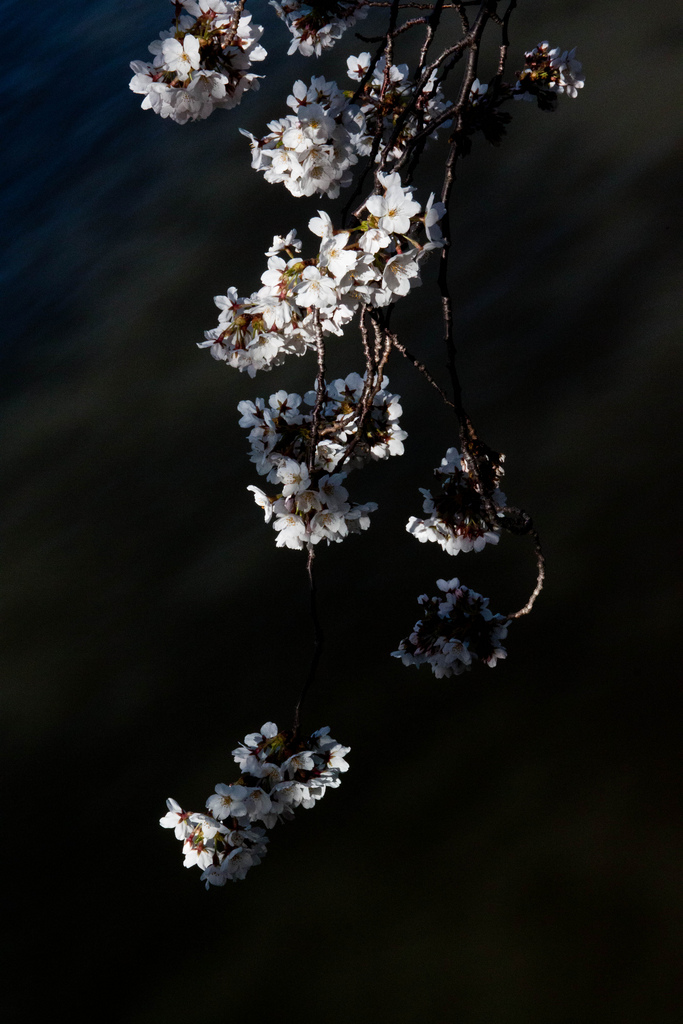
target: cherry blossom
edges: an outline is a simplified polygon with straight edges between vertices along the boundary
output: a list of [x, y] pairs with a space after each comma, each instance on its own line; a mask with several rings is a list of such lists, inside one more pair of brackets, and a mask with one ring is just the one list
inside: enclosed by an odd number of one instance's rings
[[[249, 293], [232, 284], [214, 299], [219, 319], [199, 343], [214, 359], [250, 376], [279, 367], [289, 355], [317, 357], [315, 386], [302, 396], [282, 389], [238, 404], [240, 426], [248, 432], [249, 457], [264, 486], [248, 486], [278, 547], [303, 552], [310, 583], [316, 644], [311, 679], [323, 644], [315, 607], [312, 565], [319, 548], [367, 531], [378, 504], [357, 500], [348, 487], [350, 473], [404, 453], [401, 396], [388, 392], [387, 361], [396, 349], [425, 376], [456, 412], [459, 446], [447, 450], [430, 489], [421, 488], [423, 519], [411, 515], [406, 528], [420, 543], [435, 542], [450, 556], [498, 544], [502, 531], [531, 535], [536, 545], [538, 584], [525, 608], [508, 616], [491, 613], [488, 600], [454, 579], [438, 579], [438, 595], [418, 597], [422, 616], [392, 654], [406, 665], [429, 665], [436, 678], [458, 676], [479, 661], [491, 667], [506, 656], [504, 642], [510, 620], [528, 612], [543, 584], [544, 563], [537, 534], [528, 514], [509, 505], [500, 488], [504, 457], [484, 445], [463, 409], [450, 348], [451, 401], [426, 369], [399, 340], [395, 306], [421, 283], [425, 262], [440, 249], [439, 285], [448, 345], [452, 322], [447, 280], [447, 227], [443, 229], [456, 161], [467, 154], [476, 134], [498, 145], [512, 116], [499, 108], [513, 100], [536, 100], [541, 109], [554, 109], [561, 94], [575, 98], [585, 82], [575, 50], [562, 51], [543, 42], [525, 54], [525, 64], [512, 83], [504, 81], [505, 45], [500, 52], [498, 69], [489, 82], [471, 76], [486, 63], [479, 46], [484, 25], [497, 19], [484, 6], [455, 47], [448, 44], [438, 60], [430, 47], [443, 9], [423, 18], [392, 5], [388, 30], [379, 49], [347, 57], [348, 90], [321, 75], [293, 82], [283, 115], [270, 121], [262, 138], [240, 128], [250, 145], [252, 167], [270, 184], [283, 185], [292, 196], [336, 198], [348, 187], [349, 203], [336, 214], [321, 210], [307, 222], [315, 241], [306, 246], [294, 229], [280, 235], [281, 225], [272, 225], [259, 287]], [[270, 830], [340, 785], [349, 749], [330, 737], [328, 726], [303, 737], [298, 727], [301, 703], [311, 680], [307, 678], [289, 731], [267, 722], [232, 751], [237, 768], [235, 781], [217, 783], [201, 811], [186, 811], [170, 797], [160, 824], [181, 842], [185, 867], [198, 867], [207, 889], [242, 879], [266, 855]], [[133, 61], [130, 89], [142, 98], [141, 106], [182, 125], [239, 104], [245, 92], [260, 87], [253, 66], [266, 58], [262, 33], [239, 0], [178, 0], [173, 25], [149, 45], [150, 61]], [[292, 35], [289, 53], [321, 56], [366, 12], [365, 0], [270, 0]], [[413, 184], [423, 148], [436, 139], [440, 127], [448, 131], [448, 159], [439, 202]], [[405, 30], [428, 25], [416, 67], [394, 63], [394, 45]], [[365, 371], [329, 380], [325, 373], [354, 333]], [[453, 90], [452, 71], [466, 75]]]
[[428, 597], [425, 593], [417, 601], [424, 608], [423, 618], [416, 623], [410, 635], [402, 640], [397, 651], [392, 652], [392, 656], [400, 658], [404, 665], [420, 666], [428, 663], [437, 679], [460, 674], [470, 668], [476, 660], [493, 667], [507, 655], [500, 643], [506, 637], [508, 620], [501, 615], [491, 613], [488, 607], [489, 599], [468, 589], [455, 578], [448, 581], [440, 579], [436, 582], [443, 596]]
[[354, 24], [356, 20], [364, 18], [367, 12], [362, 3], [357, 0], [337, 0], [333, 7], [335, 14], [327, 13], [318, 5], [308, 4], [298, 0], [285, 0], [281, 3], [271, 0], [271, 4], [281, 19], [285, 22], [293, 37], [288, 53], [292, 54], [298, 51], [305, 56], [320, 56], [323, 51], [332, 47], [347, 28]]
[[433, 541], [439, 544], [447, 554], [456, 555], [460, 552], [481, 551], [486, 544], [498, 544], [501, 528], [495, 517], [507, 501], [497, 485], [503, 474], [503, 457], [492, 452], [483, 464], [481, 471], [477, 471], [471, 459], [462, 457], [456, 448], [449, 448], [438, 469], [434, 471], [438, 484], [435, 494], [422, 487], [424, 520], [411, 516], [405, 529], [421, 542]]
[[544, 41], [525, 54], [525, 67], [519, 74], [513, 94], [513, 98], [531, 101], [536, 100], [540, 106], [548, 108], [552, 106], [553, 100], [552, 94], [560, 95], [565, 94], [573, 98], [577, 97], [579, 89], [584, 88], [585, 78], [581, 73], [582, 65], [575, 59], [576, 49], [562, 52], [559, 47], [551, 48], [548, 42]]
[[297, 807], [311, 808], [324, 796], [326, 789], [340, 786], [340, 774], [349, 769], [345, 756], [350, 751], [329, 736], [329, 727], [323, 727], [304, 739], [291, 731], [279, 731], [275, 723], [266, 722], [259, 732], [249, 734], [232, 753], [241, 773], [239, 782], [231, 785], [219, 783], [206, 802], [208, 812], [186, 812], [171, 798], [167, 801], [168, 813], [159, 820], [162, 827], [174, 829], [176, 837], [183, 842], [184, 867], [199, 866], [207, 889], [244, 878], [251, 867], [260, 863], [267, 851], [268, 837], [265, 833], [281, 820], [291, 820]]
[[251, 15], [242, 13], [236, 4], [217, 0], [213, 2], [187, 0], [181, 5], [187, 13], [180, 16], [171, 28], [163, 32], [148, 48], [154, 57], [152, 64], [134, 60], [130, 66], [134, 73], [129, 89], [143, 97], [141, 106], [180, 123], [206, 118], [217, 108], [229, 109], [240, 103], [245, 91], [258, 88], [259, 76], [250, 71], [252, 63], [263, 61], [268, 54], [258, 42], [264, 29], [251, 23]]
[[294, 112], [269, 123], [269, 133], [259, 140], [247, 131], [241, 131], [250, 141], [252, 152], [252, 168], [262, 172], [269, 183], [282, 183], [295, 197], [324, 194], [331, 198], [338, 196], [341, 188], [351, 183], [351, 167], [358, 162], [350, 132], [356, 132], [357, 128], [345, 96], [333, 82], [315, 76], [308, 87], [300, 80], [295, 82], [287, 103]]

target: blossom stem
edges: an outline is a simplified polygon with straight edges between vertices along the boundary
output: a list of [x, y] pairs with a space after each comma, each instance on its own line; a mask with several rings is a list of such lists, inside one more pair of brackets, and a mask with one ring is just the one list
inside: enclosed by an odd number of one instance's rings
[[318, 368], [316, 382], [316, 398], [312, 416], [310, 443], [307, 461], [309, 473], [312, 474], [314, 469], [319, 430], [320, 419], [325, 393], [325, 348], [319, 310], [315, 307], [314, 314], [315, 338]]
[[509, 619], [518, 619], [529, 613], [532, 609], [537, 598], [543, 589], [545, 577], [545, 559], [541, 547], [539, 535], [533, 527], [530, 525], [526, 532], [534, 539], [537, 568], [537, 578], [535, 587], [527, 602], [522, 608], [515, 612], [506, 616]]
[[398, 339], [395, 335], [392, 335], [392, 344], [425, 378], [435, 389], [439, 393], [445, 404], [454, 409], [454, 404], [448, 397], [445, 392], [435, 380], [424, 365], [411, 353], [406, 348]]
[[315, 678], [324, 645], [324, 635], [317, 610], [317, 592], [313, 572], [313, 561], [316, 554], [312, 545], [308, 550], [306, 567], [309, 581], [310, 609], [314, 632], [314, 646], [308, 673], [295, 707], [293, 725], [293, 737], [297, 737], [299, 730], [301, 709], [306, 696]]

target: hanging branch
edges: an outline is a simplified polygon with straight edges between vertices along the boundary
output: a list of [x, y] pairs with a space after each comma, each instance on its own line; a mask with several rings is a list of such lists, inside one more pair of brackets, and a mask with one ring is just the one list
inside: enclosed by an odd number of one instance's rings
[[[233, 752], [240, 774], [234, 785], [219, 784], [206, 802], [206, 812], [186, 812], [172, 799], [162, 823], [182, 839], [186, 866], [199, 865], [207, 887], [240, 878], [266, 854], [269, 830], [301, 806], [310, 807], [339, 782], [348, 749], [330, 738], [327, 727], [305, 735], [301, 727], [303, 703], [316, 681], [324, 646], [313, 563], [318, 545], [341, 542], [368, 529], [377, 504], [355, 500], [347, 488], [348, 477], [369, 464], [402, 454], [406, 432], [400, 427], [400, 397], [389, 392], [386, 371], [392, 350], [397, 350], [453, 410], [458, 447], [448, 446], [430, 489], [423, 488], [423, 519], [411, 515], [405, 529], [418, 540], [438, 543], [448, 556], [479, 551], [508, 534], [532, 538], [536, 562], [536, 585], [525, 605], [509, 615], [492, 614], [486, 599], [455, 579], [437, 581], [438, 595], [420, 597], [421, 617], [392, 654], [408, 665], [428, 665], [437, 678], [456, 676], [479, 662], [492, 667], [507, 654], [503, 645], [510, 623], [529, 613], [544, 585], [545, 563], [538, 532], [529, 514], [506, 500], [500, 488], [504, 457], [482, 441], [465, 406], [457, 362], [450, 255], [453, 242], [451, 206], [458, 168], [478, 135], [498, 145], [511, 118], [502, 106], [531, 99], [543, 110], [553, 110], [560, 95], [576, 96], [584, 81], [573, 50], [561, 52], [542, 42], [527, 53], [511, 85], [503, 80], [510, 47], [509, 26], [516, 1], [479, 0], [458, 3], [344, 0], [317, 3], [289, 0], [276, 9], [292, 38], [290, 52], [321, 56], [370, 8], [389, 9], [383, 34], [361, 38], [377, 47], [347, 60], [353, 92], [319, 76], [294, 83], [286, 114], [260, 139], [248, 133], [252, 166], [267, 182], [284, 187], [294, 196], [322, 196], [333, 200], [349, 186], [347, 205], [334, 218], [324, 208], [308, 222], [318, 250], [304, 256], [296, 230], [273, 236], [259, 290], [244, 298], [234, 286], [216, 300], [220, 318], [198, 346], [249, 377], [278, 367], [287, 357], [316, 352], [316, 388], [303, 396], [276, 389], [269, 397], [239, 402], [240, 425], [249, 431], [252, 462], [272, 491], [248, 487], [274, 532], [276, 547], [294, 550], [305, 556], [313, 641], [308, 668], [288, 730], [267, 722]], [[134, 61], [131, 89], [143, 97], [142, 106], [181, 124], [236, 106], [262, 78], [251, 69], [267, 56], [260, 42], [263, 31], [246, 13], [246, 0], [222, 0], [211, 8], [198, 0], [176, 0], [174, 25], [152, 44], [153, 62]], [[426, 254], [440, 249], [437, 273], [446, 367], [452, 398], [397, 331], [394, 308], [421, 280]], [[331, 382], [325, 380], [326, 337], [349, 334], [358, 325], [363, 370]], [[413, 184], [428, 146], [437, 146], [439, 129], [449, 124], [440, 200], [421, 198]], [[490, 22], [501, 35], [488, 84], [478, 79], [483, 37]], [[417, 58], [411, 75], [398, 53], [411, 37]]]
[[307, 465], [310, 474], [314, 469], [320, 423], [320, 417], [325, 394], [325, 349], [319, 309], [315, 308], [313, 312], [313, 318], [317, 359], [316, 397], [312, 415], [310, 443], [308, 448]]
[[317, 606], [317, 592], [313, 572], [313, 561], [316, 554], [312, 546], [307, 552], [306, 566], [309, 583], [310, 611], [314, 632], [313, 651], [307, 676], [295, 706], [292, 730], [295, 739], [299, 736], [301, 710], [307, 694], [316, 677], [318, 666], [322, 655], [324, 644], [324, 635], [320, 621]]

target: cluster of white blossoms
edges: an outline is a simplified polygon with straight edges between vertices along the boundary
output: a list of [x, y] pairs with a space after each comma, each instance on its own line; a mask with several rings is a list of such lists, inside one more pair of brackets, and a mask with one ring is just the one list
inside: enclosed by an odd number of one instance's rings
[[[373, 382], [354, 373], [325, 385], [317, 421], [317, 440], [311, 469], [307, 460], [317, 396], [316, 390], [307, 393], [302, 400], [312, 411], [301, 412], [302, 396], [281, 391], [270, 396], [267, 407], [263, 399], [239, 402], [240, 426], [250, 430], [251, 458], [259, 473], [279, 489], [272, 497], [252, 484], [249, 489], [277, 534], [276, 546], [299, 550], [312, 547], [322, 541], [339, 542], [370, 527], [370, 514], [378, 508], [374, 501], [363, 504], [349, 502], [349, 493], [343, 485], [349, 472], [369, 462], [403, 454], [403, 441], [407, 435], [398, 424], [402, 412], [398, 396], [387, 393], [388, 378]], [[344, 471], [333, 472], [343, 462]]]
[[292, 819], [297, 807], [311, 808], [323, 797], [327, 788], [337, 788], [341, 781], [339, 776], [350, 767], [344, 757], [350, 751], [330, 737], [328, 727], [320, 729], [304, 740], [289, 732], [279, 732], [275, 723], [267, 722], [257, 732], [247, 735], [243, 743], [232, 752], [242, 774], [235, 784], [217, 784], [214, 793], [206, 801], [207, 813], [186, 811], [172, 798], [167, 799], [168, 813], [160, 819], [161, 827], [174, 829], [176, 837], [183, 842], [184, 867], [199, 866], [207, 889], [212, 885], [221, 886], [230, 880], [243, 879], [251, 867], [260, 863], [267, 850], [266, 831], [282, 820]]
[[[358, 109], [352, 111], [359, 133], [353, 137], [353, 144], [359, 156], [370, 156], [376, 138], [380, 139], [375, 160], [394, 161], [403, 155], [406, 143], [419, 131], [448, 108], [434, 71], [416, 98], [415, 83], [411, 81], [408, 64], [392, 65], [386, 74], [386, 59], [383, 55], [376, 64], [358, 99]], [[347, 59], [348, 78], [361, 82], [372, 67], [372, 59], [369, 51]], [[452, 122], [447, 119], [442, 125], [446, 129]], [[385, 149], [394, 139], [388, 154]], [[430, 138], [436, 138], [437, 132], [433, 131]], [[404, 113], [410, 104], [410, 113]]]
[[[268, 124], [269, 133], [258, 139], [249, 132], [253, 168], [297, 197], [321, 195], [334, 199], [353, 182], [353, 169], [363, 157], [375, 162], [373, 193], [354, 211], [354, 226], [339, 230], [322, 210], [308, 224], [319, 241], [317, 254], [305, 257], [296, 230], [273, 238], [259, 290], [244, 298], [234, 286], [215, 298], [219, 322], [197, 347], [251, 377], [281, 364], [287, 356], [317, 351], [319, 373], [314, 388], [303, 396], [283, 390], [239, 404], [240, 426], [248, 430], [252, 461], [272, 492], [248, 486], [274, 532], [277, 547], [307, 552], [309, 577], [315, 548], [367, 530], [377, 503], [351, 501], [345, 484], [351, 470], [404, 453], [400, 397], [390, 393], [383, 370], [393, 345], [408, 355], [389, 328], [389, 314], [378, 313], [421, 284], [421, 262], [428, 253], [445, 245], [440, 223], [447, 209], [431, 195], [423, 207], [396, 169], [409, 159], [411, 177], [426, 142], [457, 108], [460, 156], [469, 152], [468, 136], [478, 133], [497, 145], [511, 116], [498, 108], [511, 99], [536, 100], [542, 109], [552, 109], [561, 93], [575, 98], [585, 82], [574, 50], [561, 52], [544, 41], [528, 53], [514, 84], [473, 82], [466, 105], [448, 105], [440, 86], [450, 66], [442, 63], [468, 42], [475, 58], [480, 44], [467, 34], [435, 62], [442, 70], [424, 78], [425, 47], [414, 77], [406, 64], [387, 63], [393, 36], [430, 18], [409, 18], [396, 29], [397, 6], [392, 7], [390, 27], [375, 58], [368, 51], [347, 58], [347, 73], [355, 88], [343, 91], [322, 76], [295, 82], [286, 102], [291, 112]], [[232, 752], [241, 773], [233, 784], [218, 783], [202, 811], [186, 811], [171, 797], [160, 823], [182, 842], [185, 867], [198, 866], [207, 889], [243, 878], [268, 852], [268, 831], [301, 807], [310, 808], [340, 782], [349, 749], [334, 741], [325, 727], [305, 738], [267, 722]], [[143, 97], [141, 107], [182, 124], [207, 117], [216, 109], [236, 107], [247, 90], [258, 89], [260, 77], [250, 69], [268, 55], [259, 42], [264, 30], [244, 12], [244, 0], [174, 0], [175, 23], [149, 46], [153, 62], [133, 61], [130, 89]], [[421, 542], [436, 542], [450, 556], [498, 543], [501, 529], [536, 534], [527, 515], [509, 507], [499, 487], [504, 457], [482, 445], [460, 411], [464, 454], [452, 446], [435, 471], [437, 487], [422, 490], [424, 518], [410, 517], [406, 529]], [[437, 679], [460, 675], [478, 661], [492, 667], [507, 655], [503, 645], [511, 619], [529, 610], [543, 583], [543, 560], [537, 543], [538, 583], [526, 607], [511, 617], [490, 612], [488, 599], [453, 580], [437, 580], [439, 595], [418, 597], [422, 617], [392, 655], [407, 665], [429, 665]], [[320, 55], [367, 11], [367, 0], [270, 0], [292, 35], [289, 54]], [[325, 382], [325, 336], [341, 336], [358, 312], [367, 372]], [[312, 679], [322, 640], [313, 603], [316, 644]], [[370, 166], [366, 162], [357, 197]]]
[[[352, 180], [351, 168], [363, 157], [370, 155], [377, 138], [376, 160], [384, 159], [386, 163], [401, 156], [406, 142], [421, 128], [445, 109], [446, 105], [433, 75], [416, 101], [412, 113], [404, 116], [404, 110], [413, 99], [414, 91], [407, 65], [391, 66], [385, 83], [385, 57], [377, 62], [359, 98], [359, 105], [350, 105], [349, 98], [336, 84], [321, 77], [313, 77], [309, 86], [299, 79], [295, 83], [286, 103], [295, 112], [268, 123], [269, 133], [259, 139], [249, 132], [240, 130], [250, 140], [253, 168], [262, 173], [268, 183], [282, 183], [295, 197], [322, 194], [334, 199]], [[359, 82], [370, 69], [372, 61], [368, 52], [348, 59], [348, 76]], [[380, 143], [391, 143], [388, 154]], [[400, 117], [405, 119], [395, 132]]]
[[322, 239], [317, 257], [301, 259], [301, 243], [293, 230], [286, 237], [276, 236], [268, 253], [268, 268], [261, 277], [263, 287], [246, 299], [232, 286], [224, 296], [214, 297], [220, 311], [218, 327], [206, 332], [199, 348], [209, 348], [213, 357], [251, 375], [280, 364], [289, 353], [299, 355], [315, 347], [317, 324], [324, 334], [342, 335], [344, 326], [352, 319], [359, 306], [385, 307], [421, 283], [419, 263], [429, 251], [443, 245], [439, 223], [445, 208], [430, 197], [424, 209], [412, 196], [412, 187], [402, 185], [398, 173], [379, 174], [383, 192], [369, 197], [365, 204], [367, 215], [355, 228], [335, 232], [330, 217], [322, 211], [308, 223], [310, 231]]
[[352, 177], [349, 168], [357, 162], [350, 131], [357, 132], [357, 126], [351, 115], [347, 99], [334, 82], [328, 82], [322, 77], [313, 77], [308, 88], [301, 79], [295, 82], [287, 103], [294, 113], [269, 123], [270, 133], [259, 140], [248, 132], [241, 130], [251, 141], [253, 168], [262, 172], [269, 183], [282, 183], [295, 197], [325, 194], [330, 198], [337, 198], [342, 187], [351, 183]]
[[501, 527], [491, 521], [493, 510], [502, 508], [506, 503], [505, 495], [499, 490], [498, 483], [503, 473], [502, 463], [505, 456], [492, 454], [484, 463], [486, 475], [476, 472], [471, 457], [462, 457], [456, 448], [449, 448], [439, 467], [434, 470], [439, 483], [438, 494], [422, 488], [424, 520], [411, 516], [405, 529], [421, 542], [433, 541], [438, 543], [448, 555], [456, 555], [460, 552], [481, 551], [486, 544], [498, 544]]
[[260, 76], [250, 72], [252, 63], [264, 60], [267, 51], [258, 43], [263, 31], [261, 26], [251, 24], [251, 15], [243, 14], [240, 6], [227, 0], [183, 0], [182, 7], [187, 13], [177, 17], [174, 25], [150, 44], [149, 50], [154, 56], [153, 62], [133, 61], [130, 65], [134, 75], [130, 82], [130, 90], [143, 96], [142, 107], [179, 123], [206, 118], [217, 108], [231, 108], [239, 104], [245, 91], [258, 88]]
[[423, 618], [416, 623], [410, 636], [402, 640], [397, 651], [392, 652], [392, 656], [401, 658], [404, 665], [429, 665], [437, 679], [458, 675], [470, 668], [476, 660], [494, 668], [498, 660], [506, 658], [506, 652], [499, 642], [506, 638], [508, 619], [498, 614], [492, 614], [488, 607], [489, 600], [463, 586], [456, 577], [451, 580], [436, 580], [442, 594], [430, 598], [425, 593], [417, 599], [424, 610]]
[[513, 93], [514, 98], [529, 101], [537, 100], [543, 107], [551, 98], [548, 93], [564, 94], [576, 99], [579, 89], [584, 88], [585, 78], [581, 72], [582, 66], [575, 58], [576, 48], [563, 52], [557, 47], [551, 49], [548, 42], [544, 41], [525, 54], [525, 67], [519, 74]]
[[285, 0], [278, 2], [271, 0], [271, 4], [280, 18], [284, 21], [293, 37], [288, 53], [290, 55], [298, 51], [305, 56], [320, 56], [323, 50], [330, 49], [348, 28], [358, 20], [364, 18], [367, 13], [361, 0], [316, 0], [312, 3], [305, 3], [300, 0]]

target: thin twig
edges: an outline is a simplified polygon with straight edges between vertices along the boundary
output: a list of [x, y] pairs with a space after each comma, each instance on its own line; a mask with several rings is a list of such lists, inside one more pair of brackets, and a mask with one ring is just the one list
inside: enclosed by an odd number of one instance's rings
[[421, 48], [417, 66], [414, 77], [415, 82], [419, 79], [430, 47], [438, 27], [443, 6], [443, 0], [437, 0], [433, 10], [428, 20], [428, 27], [425, 39]]
[[315, 307], [313, 318], [315, 334], [318, 368], [316, 382], [316, 399], [312, 414], [310, 442], [307, 457], [307, 463], [309, 475], [313, 473], [315, 462], [319, 429], [320, 419], [325, 393], [325, 351], [323, 335], [320, 319], [319, 309]]
[[[453, 9], [458, 11], [462, 8], [470, 6], [477, 6], [480, 0], [464, 0], [460, 3], [448, 4], [442, 4], [442, 9]], [[399, 5], [399, 9], [407, 9], [432, 10], [434, 4], [416, 3], [407, 2]], [[389, 7], [393, 6], [391, 0], [369, 0], [362, 5], [368, 7]]]
[[532, 609], [543, 588], [545, 579], [545, 559], [541, 547], [539, 535], [532, 525], [526, 532], [534, 539], [537, 568], [537, 578], [535, 587], [527, 602], [521, 609], [504, 617], [510, 619], [518, 619], [529, 613]]
[[376, 337], [376, 368], [371, 376], [367, 375], [359, 404], [360, 412], [359, 421], [354, 436], [346, 449], [342, 458], [335, 468], [336, 473], [340, 471], [344, 464], [348, 462], [353, 452], [362, 439], [364, 429], [375, 397], [381, 388], [384, 371], [393, 343], [393, 337], [378, 321], [377, 314], [372, 319]]
[[317, 610], [317, 593], [313, 573], [313, 560], [315, 556], [314, 548], [309, 545], [306, 568], [309, 581], [310, 609], [314, 631], [314, 647], [309, 670], [294, 711], [293, 732], [295, 739], [299, 731], [301, 710], [306, 696], [315, 678], [324, 645], [324, 635]]
[[410, 353], [394, 334], [392, 334], [392, 344], [425, 378], [432, 387], [439, 393], [446, 405], [455, 408], [454, 404], [447, 396], [445, 392], [434, 379], [424, 365], [415, 356]]

